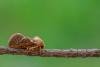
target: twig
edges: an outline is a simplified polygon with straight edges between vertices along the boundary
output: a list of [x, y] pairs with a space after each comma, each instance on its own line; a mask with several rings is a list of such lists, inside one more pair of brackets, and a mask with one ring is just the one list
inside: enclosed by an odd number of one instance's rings
[[31, 52], [20, 49], [14, 49], [6, 47], [0, 47], [0, 55], [6, 54], [19, 55], [33, 56], [37, 56], [46, 57], [100, 57], [100, 49], [64, 49], [66, 50], [62, 49], [44, 49], [40, 51], [42, 52]]

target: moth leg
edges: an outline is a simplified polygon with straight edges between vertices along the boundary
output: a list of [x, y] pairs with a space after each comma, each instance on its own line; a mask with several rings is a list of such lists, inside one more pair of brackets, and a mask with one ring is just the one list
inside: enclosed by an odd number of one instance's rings
[[37, 52], [35, 53], [40, 52], [41, 52], [41, 47], [37, 46], [33, 47], [30, 47], [26, 49], [27, 51], [32, 52]]

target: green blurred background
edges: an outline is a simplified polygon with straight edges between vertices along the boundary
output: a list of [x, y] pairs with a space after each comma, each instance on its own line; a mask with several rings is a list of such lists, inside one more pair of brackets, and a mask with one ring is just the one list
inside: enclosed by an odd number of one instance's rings
[[[0, 45], [7, 46], [9, 36], [14, 33], [17, 32], [23, 33], [24, 35], [32, 37], [36, 35], [38, 35], [44, 39], [46, 46], [45, 48], [54, 49], [54, 48], [59, 49], [78, 48], [99, 48], [100, 46], [100, 1], [98, 0], [0, 0]], [[19, 56], [5, 55], [1, 55], [0, 58], [0, 67], [100, 67], [100, 58], [55, 58], [41, 57], [37, 57]]]

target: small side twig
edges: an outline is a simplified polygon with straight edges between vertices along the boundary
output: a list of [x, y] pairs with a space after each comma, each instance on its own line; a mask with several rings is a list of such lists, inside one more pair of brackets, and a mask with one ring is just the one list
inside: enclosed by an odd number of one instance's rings
[[0, 55], [6, 54], [19, 55], [33, 56], [37, 56], [46, 57], [100, 57], [100, 49], [44, 49], [40, 51], [42, 52], [30, 52], [20, 49], [14, 49], [6, 47], [0, 47]]

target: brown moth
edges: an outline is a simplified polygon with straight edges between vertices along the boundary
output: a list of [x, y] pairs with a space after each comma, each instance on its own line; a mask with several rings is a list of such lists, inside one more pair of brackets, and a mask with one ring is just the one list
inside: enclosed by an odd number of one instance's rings
[[10, 48], [17, 48], [17, 49], [21, 48], [20, 45], [20, 43], [25, 36], [20, 33], [16, 33], [10, 36], [12, 37], [9, 38], [9, 42], [8, 43]]
[[32, 41], [35, 47], [31, 47], [30, 50], [39, 51], [44, 48], [44, 43], [42, 39], [40, 37], [36, 36], [32, 39]]
[[37, 36], [33, 38], [26, 37], [20, 33], [16, 33], [12, 35], [9, 40], [9, 44], [8, 42], [10, 48], [21, 49], [23, 49], [27, 51], [42, 51], [40, 50], [44, 48], [44, 43], [42, 39], [41, 38]]

